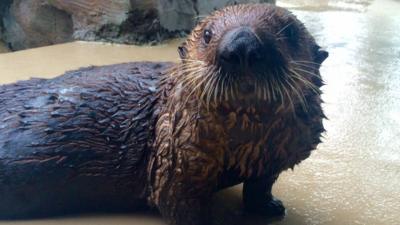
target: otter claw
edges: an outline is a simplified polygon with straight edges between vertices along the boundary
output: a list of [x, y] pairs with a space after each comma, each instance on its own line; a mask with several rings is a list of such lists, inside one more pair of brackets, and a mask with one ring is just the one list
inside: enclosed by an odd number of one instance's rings
[[272, 217], [281, 217], [285, 216], [286, 212], [286, 210], [281, 200], [272, 197], [268, 202], [258, 206], [254, 206], [250, 208], [246, 208], [246, 212], [251, 213], [258, 214], [263, 216]]
[[283, 204], [279, 199], [273, 198], [264, 206], [264, 213], [265, 213], [269, 216], [284, 216], [286, 212], [286, 210]]

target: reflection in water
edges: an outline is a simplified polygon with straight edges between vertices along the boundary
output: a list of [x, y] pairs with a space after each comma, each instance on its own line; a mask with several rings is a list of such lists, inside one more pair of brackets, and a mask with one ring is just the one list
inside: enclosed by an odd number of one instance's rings
[[[327, 84], [324, 90], [325, 109], [330, 120], [324, 122], [328, 131], [324, 142], [313, 156], [292, 173], [288, 173], [280, 179], [280, 185], [275, 190], [284, 199], [291, 199], [287, 204], [296, 215], [308, 215], [301, 219], [306, 224], [395, 224], [399, 221], [400, 199], [400, 151], [400, 142], [397, 138], [400, 134], [400, 125], [398, 121], [400, 114], [400, 73], [398, 69], [400, 65], [400, 39], [397, 34], [400, 22], [399, 12], [400, 3], [392, 1], [377, 1], [368, 8], [366, 13], [331, 11], [323, 11], [316, 13], [301, 11], [295, 12], [313, 31], [320, 43], [330, 51], [331, 55], [324, 67], [322, 73]], [[287, 220], [276, 224], [291, 224]], [[292, 224], [299, 224], [294, 219]]]
[[[237, 186], [218, 195], [216, 199], [216, 217], [219, 224], [233, 224], [256, 225], [276, 224], [283, 225], [312, 225], [317, 224], [340, 225], [345, 224], [396, 225], [400, 219], [400, 139], [400, 69], [400, 37], [397, 32], [400, 28], [400, 3], [389, 0], [376, 1], [360, 12], [320, 9], [312, 12], [297, 8], [294, 12], [316, 36], [320, 44], [329, 50], [330, 56], [321, 71], [327, 84], [324, 88], [325, 111], [329, 118], [325, 123], [327, 130], [324, 142], [312, 156], [293, 171], [288, 171], [282, 175], [274, 189], [275, 194], [284, 201], [288, 210], [288, 216], [282, 221], [266, 221], [265, 219], [244, 217], [244, 221], [240, 221], [241, 186]], [[61, 73], [65, 70], [92, 64], [106, 64], [144, 59], [149, 60], [177, 60], [176, 43], [168, 46], [149, 48], [79, 43], [69, 44], [0, 55], [0, 82], [9, 82], [27, 77], [33, 74], [50, 76]], [[1, 224], [133, 224], [162, 224], [158, 217], [131, 216], [95, 217], [26, 222], [0, 223]]]
[[0, 40], [0, 53], [4, 53], [9, 51], [6, 47], [4, 43]]
[[293, 8], [304, 10], [315, 11], [340, 10], [357, 11], [365, 11], [367, 6], [368, 6], [375, 0], [294, 0], [296, 1], [290, 0], [278, 0], [278, 4], [284, 7]]

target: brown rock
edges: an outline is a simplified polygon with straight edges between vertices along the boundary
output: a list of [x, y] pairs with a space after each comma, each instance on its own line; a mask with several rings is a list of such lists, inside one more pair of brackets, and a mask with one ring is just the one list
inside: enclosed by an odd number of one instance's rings
[[[76, 0], [72, 1], [68, 0], [52, 0], [51, 4], [61, 10], [66, 12], [72, 16], [74, 24], [74, 39], [97, 40], [97, 33], [106, 26], [119, 26], [128, 18], [128, 14], [131, 9], [131, 5], [129, 0]], [[113, 36], [118, 35], [118, 29], [116, 34], [109, 34]]]
[[158, 0], [158, 9], [160, 17], [160, 22], [163, 27], [169, 30], [191, 30], [194, 25], [198, 22], [198, 20], [215, 10], [223, 7], [229, 4], [254, 3], [259, 3], [264, 2], [275, 3], [275, 0], [238, 0], [234, 1], [230, 0], [203, 0], [199, 1], [195, 0], [177, 0], [173, 1], [163, 0]]

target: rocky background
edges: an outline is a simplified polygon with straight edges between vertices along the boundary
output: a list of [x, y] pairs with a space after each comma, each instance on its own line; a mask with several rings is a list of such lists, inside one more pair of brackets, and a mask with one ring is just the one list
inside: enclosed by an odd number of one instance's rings
[[104, 41], [133, 44], [144, 43], [157, 43], [166, 39], [186, 35], [202, 16], [206, 15], [216, 9], [229, 4], [267, 2], [275, 4], [275, 0], [153, 0], [0, 0], [0, 38], [9, 49], [18, 50], [66, 42], [73, 40]]

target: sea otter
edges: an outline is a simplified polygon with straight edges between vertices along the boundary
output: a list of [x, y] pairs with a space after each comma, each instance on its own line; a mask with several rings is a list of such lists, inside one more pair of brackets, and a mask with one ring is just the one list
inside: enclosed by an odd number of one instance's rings
[[243, 182], [244, 211], [271, 216], [283, 215], [285, 211], [281, 202], [272, 196], [271, 188], [280, 173], [307, 158], [320, 142], [320, 136], [324, 129], [322, 122], [324, 115], [321, 105], [321, 87], [323, 83], [319, 70], [328, 53], [321, 48], [299, 20], [286, 9], [266, 4], [231, 5], [213, 13], [199, 23], [179, 50], [181, 61], [177, 63], [140, 62], [100, 67], [91, 67], [70, 72], [53, 79], [36, 79], [0, 86], [0, 218], [26, 218], [92, 210], [128, 210], [142, 203], [157, 207], [170, 225], [210, 225], [208, 210], [211, 196], [217, 191]]

